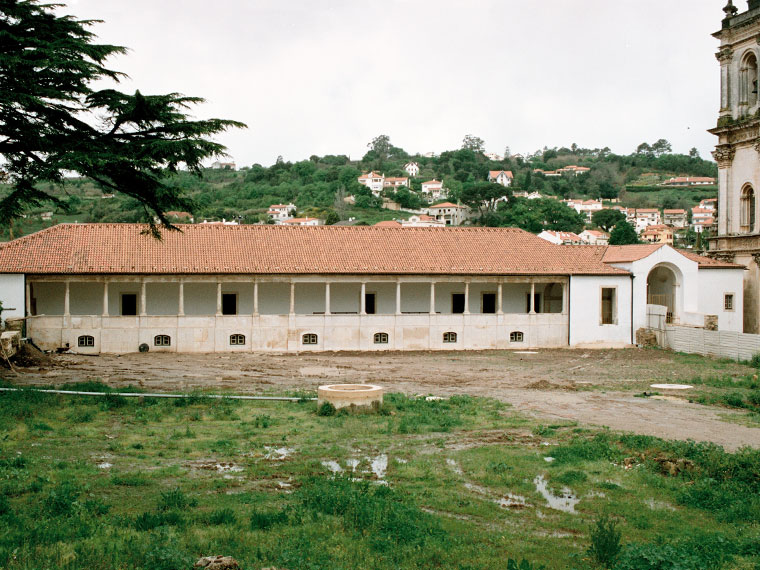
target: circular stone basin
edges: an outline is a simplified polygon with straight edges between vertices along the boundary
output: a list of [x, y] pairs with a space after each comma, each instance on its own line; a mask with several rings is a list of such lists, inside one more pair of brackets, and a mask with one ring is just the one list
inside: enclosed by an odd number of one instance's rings
[[679, 384], [653, 384], [649, 386], [652, 388], [667, 390], [685, 390], [693, 388], [693, 385]]
[[352, 406], [370, 406], [375, 402], [382, 405], [383, 397], [383, 388], [377, 385], [361, 384], [333, 384], [333, 385], [318, 386], [318, 406], [320, 406], [325, 402], [329, 402], [337, 409]]

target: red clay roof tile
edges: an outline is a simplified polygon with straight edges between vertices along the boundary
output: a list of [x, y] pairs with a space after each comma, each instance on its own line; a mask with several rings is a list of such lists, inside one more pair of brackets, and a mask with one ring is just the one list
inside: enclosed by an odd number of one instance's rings
[[628, 272], [602, 263], [605, 247], [566, 247], [555, 245], [517, 228], [459, 228], [409, 227], [403, 228], [324, 226], [220, 225], [179, 225], [183, 232], [164, 231], [162, 242], [141, 233], [146, 227], [138, 224], [62, 224], [0, 245], [0, 273], [53, 274], [417, 274], [444, 275], [614, 275]]

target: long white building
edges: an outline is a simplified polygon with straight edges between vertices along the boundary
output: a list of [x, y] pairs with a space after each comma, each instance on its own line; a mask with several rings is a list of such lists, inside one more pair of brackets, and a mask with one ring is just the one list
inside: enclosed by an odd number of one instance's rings
[[26, 334], [45, 350], [67, 346], [84, 353], [121, 353], [141, 350], [188, 352], [251, 351], [492, 349], [579, 346], [624, 346], [633, 343], [636, 329], [646, 325], [648, 303], [666, 305], [671, 321], [700, 326], [707, 315], [717, 315], [722, 330], [741, 330], [743, 267], [679, 252], [667, 246], [559, 246], [515, 228], [426, 228], [181, 225], [182, 232], [164, 232], [162, 242], [141, 233], [144, 227], [134, 224], [63, 224], [0, 245], [0, 297], [4, 318], [25, 318]]

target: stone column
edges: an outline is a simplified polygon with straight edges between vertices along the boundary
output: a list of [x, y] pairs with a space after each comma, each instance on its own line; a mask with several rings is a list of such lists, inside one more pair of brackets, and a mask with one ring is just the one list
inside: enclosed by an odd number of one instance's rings
[[70, 316], [70, 281], [67, 279], [65, 282], [64, 310], [64, 316]]
[[567, 282], [562, 282], [562, 293], [563, 299], [562, 310], [562, 314], [567, 315], [569, 306], [569, 297], [568, 293], [569, 289], [569, 277]]
[[469, 288], [470, 282], [465, 280], [464, 306], [464, 314], [470, 314], [469, 305]]
[[536, 313], [535, 308], [535, 282], [531, 281], [531, 287], [529, 303], [529, 314], [534, 314]]
[[396, 281], [396, 315], [401, 315], [401, 283], [400, 281]]
[[147, 316], [147, 309], [146, 286], [146, 282], [144, 278], [142, 278], [141, 281], [140, 305], [140, 316]]
[[360, 305], [360, 315], [366, 315], [366, 282], [361, 282]]
[[184, 279], [180, 279], [179, 285], [178, 312], [178, 316], [185, 316], [184, 309]]
[[254, 298], [253, 303], [254, 307], [253, 312], [253, 316], [258, 316], [259, 314], [259, 294], [258, 296], [259, 290], [259, 283], [258, 281], [254, 281]]
[[503, 283], [499, 282], [497, 286], [497, 314], [503, 314]]
[[31, 316], [31, 284], [28, 280], [25, 283], [25, 316]]
[[217, 281], [216, 307], [216, 316], [222, 316], [222, 285], [221, 281]]
[[718, 165], [719, 170], [718, 177], [719, 186], [718, 201], [718, 235], [720, 236], [739, 231], [739, 225], [734, 223], [730, 188], [731, 182], [730, 175], [731, 165], [735, 154], [735, 150], [731, 144], [721, 144], [716, 147], [712, 154]]
[[431, 281], [430, 286], [430, 307], [429, 311], [431, 315], [435, 314], [436, 313], [435, 308], [435, 289], [436, 283], [435, 281]]
[[294, 316], [295, 312], [295, 283], [292, 281], [290, 281], [290, 297], [289, 314]]
[[329, 315], [331, 314], [330, 303], [330, 283], [326, 281], [325, 286], [325, 315]]
[[109, 308], [108, 304], [109, 298], [109, 283], [106, 279], [104, 282], [103, 295], [103, 301], [102, 316], [105, 317], [109, 316]]

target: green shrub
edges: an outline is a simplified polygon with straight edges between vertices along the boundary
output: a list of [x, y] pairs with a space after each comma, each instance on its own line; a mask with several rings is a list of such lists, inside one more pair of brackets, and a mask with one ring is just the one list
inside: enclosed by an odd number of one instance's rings
[[739, 393], [730, 393], [732, 394], [727, 394], [722, 397], [723, 402], [729, 407], [738, 408], [745, 408], [746, 406], [744, 399], [743, 394]]
[[135, 518], [134, 525], [135, 529], [141, 531], [149, 531], [164, 526], [182, 526], [185, 521], [181, 514], [175, 511], [170, 512], [145, 512], [139, 515]]
[[332, 403], [325, 401], [319, 406], [317, 411], [317, 415], [327, 417], [336, 415], [336, 408]]
[[552, 476], [552, 481], [565, 485], [570, 486], [576, 484], [585, 482], [588, 478], [587, 474], [585, 472], [576, 470], [570, 470], [562, 473], [556, 476]]
[[10, 502], [8, 498], [5, 494], [0, 494], [0, 516], [2, 516], [11, 513], [11, 507]]
[[236, 523], [236, 517], [235, 513], [232, 509], [228, 508], [215, 510], [211, 513], [208, 518], [209, 523], [213, 525], [230, 525]]
[[178, 487], [161, 493], [158, 508], [162, 511], [166, 511], [172, 509], [177, 509], [181, 510], [189, 507], [193, 507], [197, 505], [197, 501], [194, 499], [189, 499], [185, 493]]
[[287, 512], [283, 510], [279, 511], [271, 511], [271, 512], [255, 510], [250, 516], [251, 528], [254, 530], [266, 530], [278, 524], [284, 524], [288, 522], [288, 516]]
[[557, 447], [552, 453], [556, 465], [576, 463], [586, 461], [607, 460], [614, 461], [619, 460], [622, 456], [621, 450], [611, 442], [611, 437], [606, 433], [598, 433], [592, 439], [580, 438], [574, 438], [570, 444]]
[[755, 368], [760, 368], [760, 353], [757, 353], [752, 356], [749, 362], [750, 366], [754, 367]]
[[134, 487], [147, 485], [148, 483], [147, 479], [144, 474], [137, 472], [139, 473], [113, 474], [111, 478], [111, 483], [116, 486]]
[[80, 494], [79, 488], [73, 483], [65, 480], [50, 491], [43, 501], [43, 511], [50, 516], [63, 516], [72, 514], [76, 502]]
[[621, 549], [620, 538], [621, 540], [621, 532], [617, 530], [615, 521], [608, 518], [608, 515], [602, 515], [596, 522], [590, 533], [591, 543], [587, 552], [595, 562], [606, 568], [611, 568], [619, 554]]

